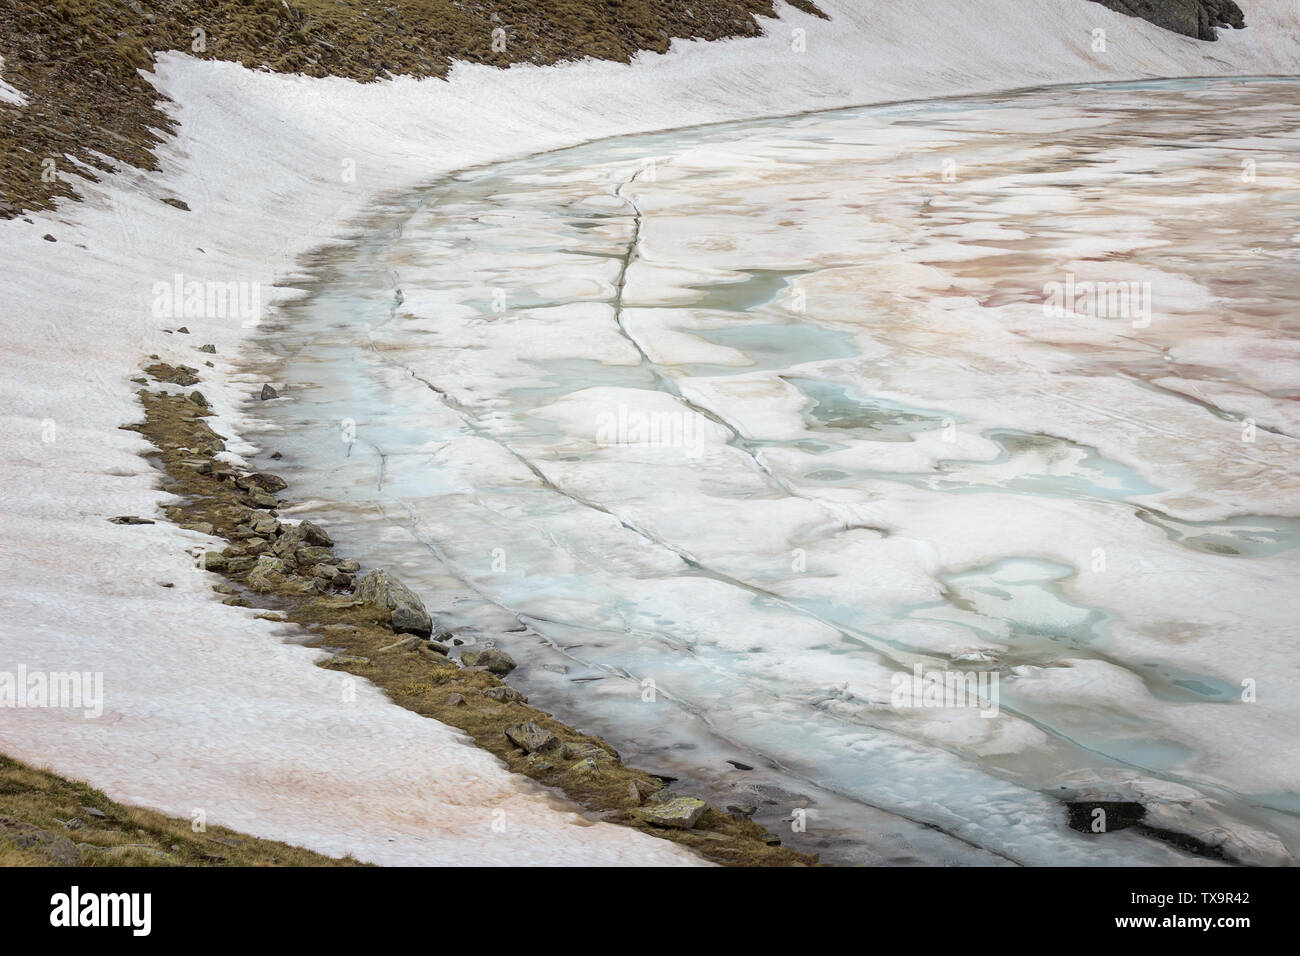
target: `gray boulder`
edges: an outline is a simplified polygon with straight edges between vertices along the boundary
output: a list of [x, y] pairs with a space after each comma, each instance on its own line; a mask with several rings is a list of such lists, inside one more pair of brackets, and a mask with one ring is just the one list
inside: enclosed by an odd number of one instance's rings
[[418, 597], [408, 588], [387, 572], [380, 568], [368, 573], [357, 582], [354, 592], [356, 599], [372, 603], [391, 610], [391, 626], [396, 633], [410, 633], [428, 637], [432, 632], [432, 620]]
[[554, 734], [532, 721], [528, 721], [508, 728], [505, 733], [509, 740], [527, 753], [553, 753], [559, 755], [563, 746], [559, 739]]
[[693, 797], [678, 797], [668, 801], [639, 808], [636, 813], [641, 820], [654, 826], [677, 829], [692, 829], [709, 807], [704, 801]]

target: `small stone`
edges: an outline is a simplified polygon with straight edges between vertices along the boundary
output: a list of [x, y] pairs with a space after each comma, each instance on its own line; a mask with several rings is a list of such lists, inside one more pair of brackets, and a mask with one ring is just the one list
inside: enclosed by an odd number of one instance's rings
[[198, 351], [215, 355], [216, 349], [214, 344], [208, 343], [198, 347]]
[[385, 646], [379, 649], [378, 653], [402, 649], [413, 649], [419, 647], [421, 640], [419, 637], [411, 635]]
[[427, 648], [443, 655], [448, 655], [450, 651], [450, 647], [440, 642], [434, 640], [429, 640], [424, 644]]
[[180, 525], [182, 529], [187, 530], [194, 531], [202, 534], [209, 535], [213, 534], [214, 528], [212, 524], [207, 522], [194, 522]]
[[704, 801], [693, 797], [678, 797], [667, 801], [640, 808], [636, 813], [641, 820], [653, 826], [677, 829], [692, 829], [709, 807]]
[[112, 523], [120, 525], [151, 525], [155, 523], [152, 519], [147, 519], [132, 515], [124, 515], [107, 519]]
[[516, 668], [517, 664], [510, 656], [500, 649], [493, 647], [487, 647], [480, 651], [466, 651], [461, 654], [462, 663], [470, 667], [482, 667], [499, 676], [503, 676]]
[[279, 397], [278, 392], [269, 384], [264, 384], [260, 393], [260, 400], [271, 400]]
[[583, 741], [584, 742], [565, 742], [563, 749], [563, 756], [567, 759], [586, 759], [601, 762], [612, 762], [617, 761], [617, 757], [605, 749], [595, 744]]
[[57, 241], [52, 234], [47, 233], [42, 237], [46, 241], [53, 242]]
[[202, 408], [206, 408], [210, 407], [208, 401], [200, 391], [195, 390], [188, 394], [188, 399], [194, 404]]
[[500, 702], [523, 703], [527, 703], [527, 697], [515, 689], [506, 685], [502, 684], [495, 687], [489, 688], [483, 691], [483, 696]]
[[547, 772], [555, 769], [555, 765], [545, 754], [539, 753], [535, 753], [529, 755], [526, 759], [526, 763], [530, 769], [536, 772]]
[[185, 326], [180, 326], [176, 331], [181, 334], [190, 334], [190, 330]]
[[249, 529], [261, 537], [268, 538], [273, 537], [280, 532], [281, 525], [274, 517], [258, 512], [252, 512], [249, 519]]
[[325, 663], [331, 665], [363, 666], [370, 664], [370, 658], [344, 654], [340, 654], [328, 659]]
[[251, 499], [256, 507], [264, 509], [275, 509], [279, 503], [277, 499], [272, 495], [260, 490], [257, 490], [251, 493]]
[[557, 753], [561, 750], [562, 744], [555, 734], [541, 727], [533, 721], [528, 721], [506, 729], [505, 734], [514, 744], [528, 753]]
[[744, 804], [732, 804], [726, 806], [727, 812], [737, 816], [748, 818], [753, 816], [757, 811], [757, 807], [752, 805]]
[[[341, 572], [349, 574], [356, 574], [359, 570], [359, 562], [350, 559], [339, 563], [338, 567]], [[332, 540], [327, 543], [332, 546]]]
[[465, 697], [459, 693], [452, 693], [446, 700], [446, 704], [449, 706], [464, 706], [467, 702]]
[[249, 605], [248, 601], [244, 598], [240, 596], [232, 596], [224, 599], [222, 603], [231, 606], [248, 607]]
[[601, 775], [601, 769], [596, 760], [590, 757], [586, 757], [566, 770], [566, 776], [580, 779], [597, 777]]
[[231, 565], [225, 554], [221, 554], [216, 551], [204, 551], [203, 557], [199, 558], [199, 566], [205, 571], [215, 571], [219, 572], [224, 571]]
[[174, 197], [166, 197], [161, 200], [162, 202], [182, 211], [190, 211], [190, 207], [181, 199]]

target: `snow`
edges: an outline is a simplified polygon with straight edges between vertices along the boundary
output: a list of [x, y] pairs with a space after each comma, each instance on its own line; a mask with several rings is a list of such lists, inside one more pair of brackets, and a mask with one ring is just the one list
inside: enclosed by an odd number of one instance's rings
[[[261, 384], [227, 377], [230, 358], [256, 329], [244, 318], [155, 319], [153, 288], [179, 274], [191, 280], [250, 283], [268, 310], [291, 298], [307, 252], [364, 230], [366, 212], [410, 188], [452, 171], [620, 134], [861, 104], [1060, 83], [1162, 76], [1293, 73], [1300, 48], [1300, 1], [1242, 2], [1250, 28], [1205, 45], [1079, 0], [933, 0], [919, 19], [909, 5], [823, 0], [829, 22], [784, 7], [765, 37], [711, 44], [677, 42], [667, 55], [642, 55], [631, 65], [589, 62], [504, 70], [458, 65], [448, 82], [401, 79], [375, 84], [279, 76], [172, 54], [162, 57], [154, 79], [180, 124], [178, 136], [159, 147], [160, 173], [125, 170], [97, 184], [79, 183], [86, 201], [0, 224], [4, 277], [0, 474], [4, 502], [0, 530], [0, 670], [103, 672], [105, 715], [93, 721], [65, 708], [0, 712], [0, 752], [88, 781], [117, 799], [318, 849], [387, 864], [692, 863], [696, 857], [630, 830], [586, 821], [445, 726], [396, 707], [363, 682], [349, 702], [340, 675], [313, 666], [320, 653], [285, 641], [287, 629], [220, 603], [190, 553], [213, 542], [169, 525], [116, 526], [105, 519], [118, 514], [157, 516], [164, 501], [140, 437], [117, 427], [141, 417], [130, 381], [148, 355], [199, 366], [205, 341], [218, 349], [200, 387], [219, 413], [212, 425], [242, 454], [243, 403]], [[657, 347], [675, 353], [682, 341], [665, 328]], [[1106, 52], [1092, 52], [1093, 29], [1106, 30]], [[170, 195], [186, 200], [190, 213], [159, 202]], [[791, 49], [794, 30], [805, 31], [806, 51]], [[16, 91], [0, 81], [0, 98], [14, 103]], [[165, 333], [185, 321], [192, 336]]]

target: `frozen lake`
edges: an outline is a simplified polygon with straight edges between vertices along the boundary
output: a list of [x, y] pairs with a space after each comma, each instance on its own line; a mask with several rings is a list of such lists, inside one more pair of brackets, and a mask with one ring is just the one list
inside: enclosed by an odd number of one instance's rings
[[[266, 460], [355, 558], [394, 569], [462, 640], [497, 642], [522, 664], [512, 679], [538, 705], [615, 743], [626, 759], [723, 803], [748, 805], [789, 843], [837, 862], [995, 864], [1215, 862], [1176, 847], [1167, 832], [1188, 834], [1240, 861], [1283, 862], [1300, 850], [1300, 632], [1295, 619], [1300, 537], [1300, 85], [1286, 80], [1139, 82], [866, 108], [617, 139], [465, 172], [375, 210], [353, 241], [319, 253], [307, 294], [265, 331], [266, 361], [249, 373], [284, 386], [285, 399], [258, 405]], [[915, 670], [958, 672], [997, 690], [995, 705], [904, 706], [896, 690]], [[1149, 826], [1096, 834], [1070, 829], [1063, 797], [1143, 802]]]

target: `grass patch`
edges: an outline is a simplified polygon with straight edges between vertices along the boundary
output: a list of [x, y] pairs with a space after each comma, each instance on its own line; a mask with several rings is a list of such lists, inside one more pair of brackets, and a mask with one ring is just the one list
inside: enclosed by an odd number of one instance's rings
[[338, 859], [279, 842], [255, 838], [223, 827], [210, 826], [203, 832], [194, 832], [191, 821], [115, 802], [88, 785], [0, 756], [0, 866], [361, 866], [352, 857]]
[[[23, 107], [0, 101], [0, 216], [13, 216], [25, 209], [51, 208], [58, 197], [76, 198], [70, 174], [91, 176], [123, 162], [145, 170], [157, 168], [152, 150], [172, 128], [150, 83], [138, 72], [151, 70], [156, 53], [179, 50], [201, 58], [234, 61], [254, 69], [371, 81], [389, 75], [444, 77], [453, 59], [502, 67], [515, 63], [545, 64], [586, 57], [627, 62], [638, 50], [666, 51], [673, 38], [715, 39], [759, 34], [755, 15], [773, 16], [774, 0], [695, 0], [689, 3], [643, 0], [207, 0], [201, 5], [183, 0], [4, 0], [0, 5], [0, 55], [4, 56], [3, 79], [29, 98]], [[817, 12], [810, 0], [792, 0], [795, 7]], [[79, 169], [65, 157], [72, 157], [90, 168]]]

